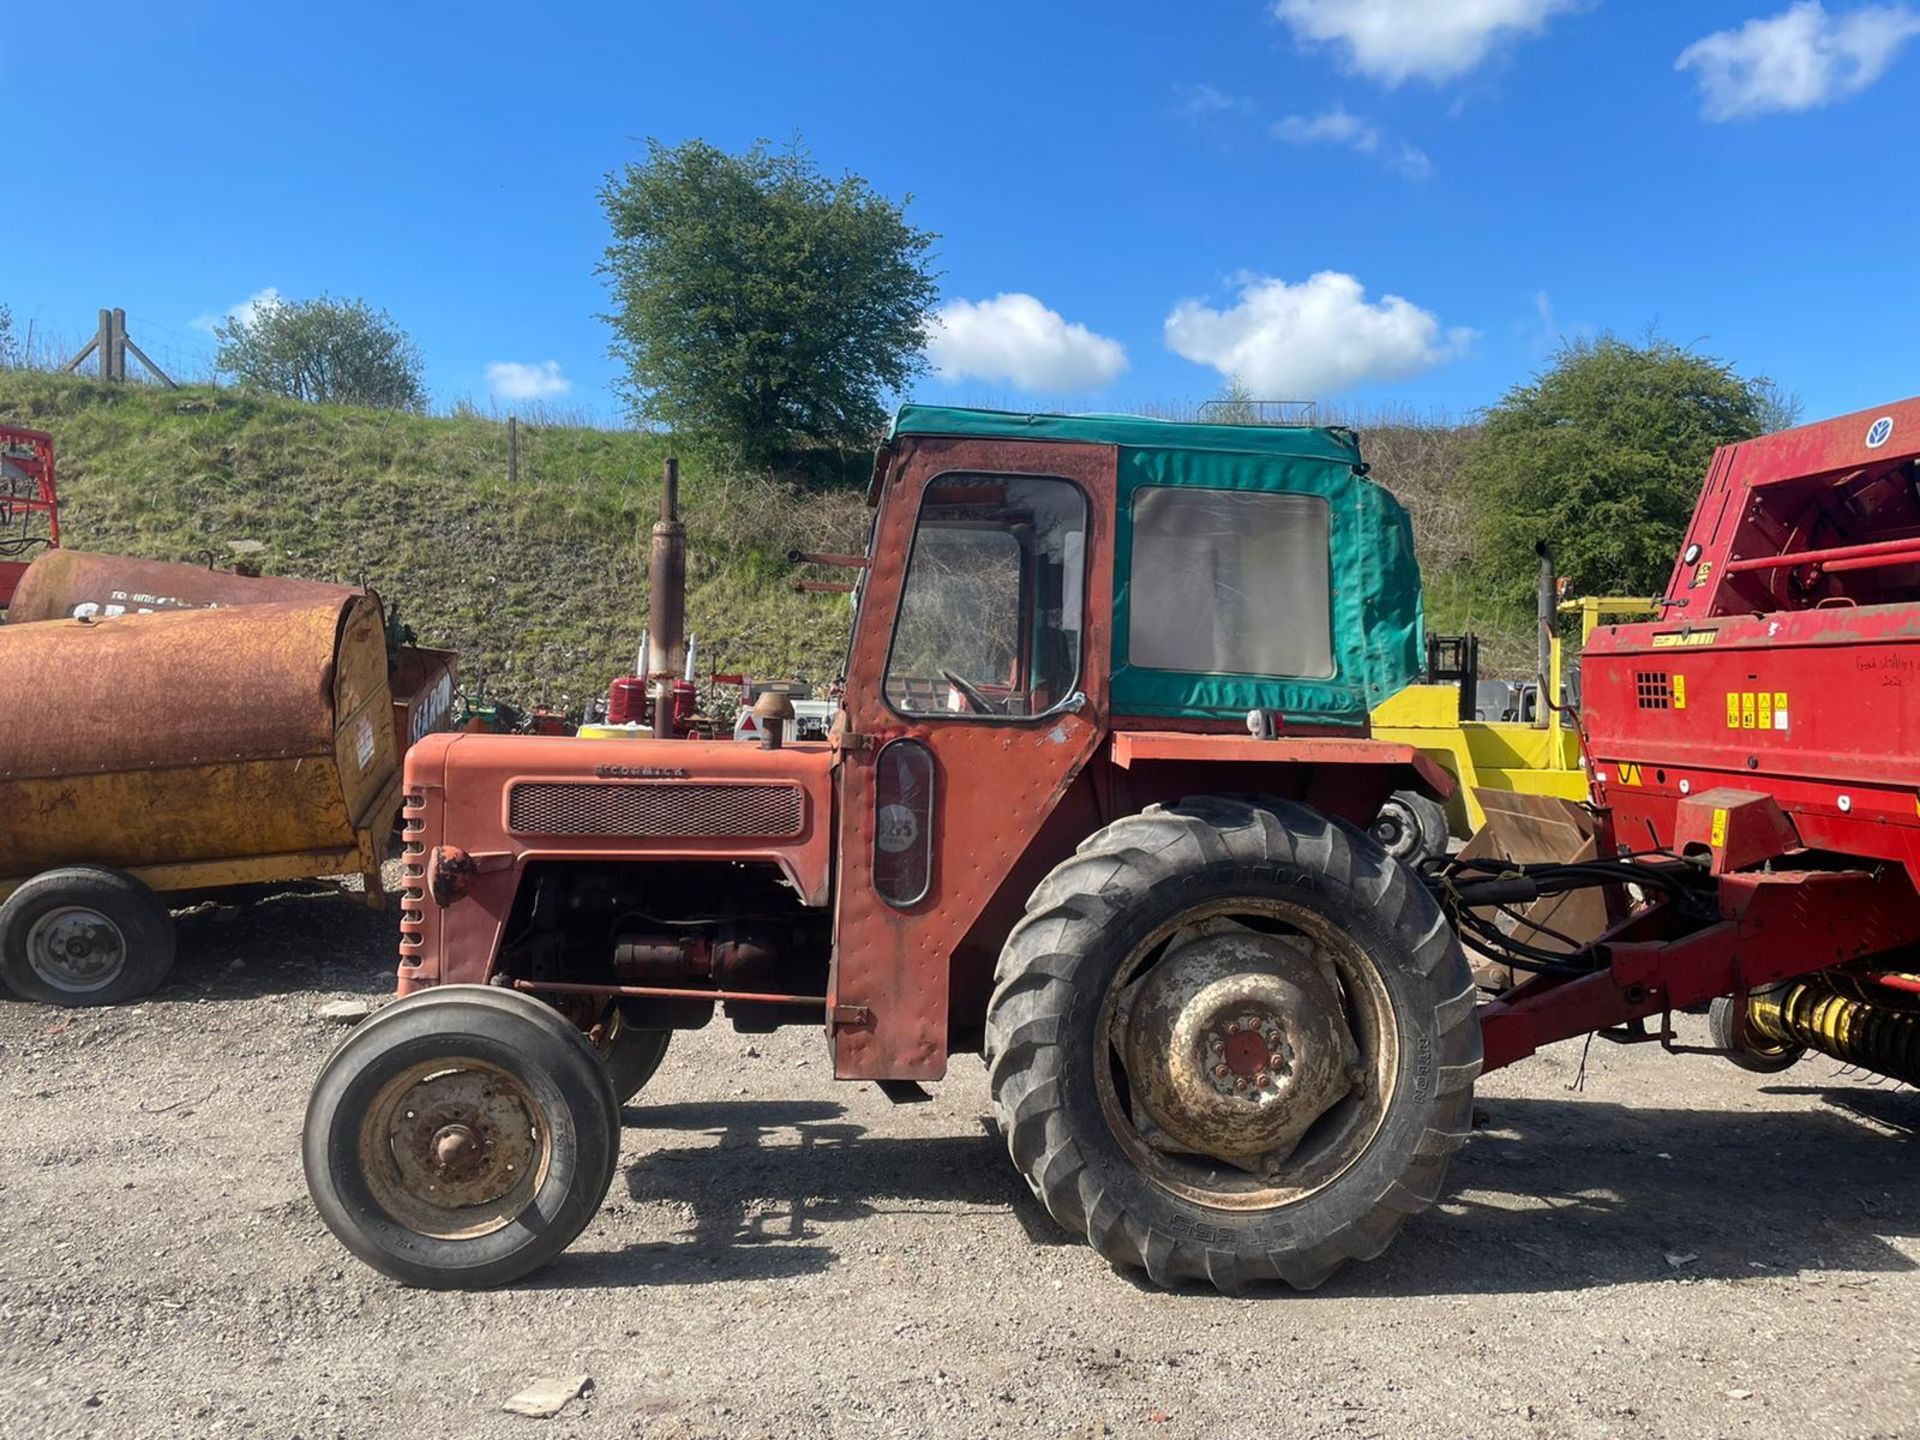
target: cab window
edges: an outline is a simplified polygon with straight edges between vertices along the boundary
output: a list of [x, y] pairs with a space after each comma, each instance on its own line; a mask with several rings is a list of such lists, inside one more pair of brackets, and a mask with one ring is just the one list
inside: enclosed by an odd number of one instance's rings
[[995, 717], [1026, 717], [1046, 712], [1072, 694], [1080, 666], [1087, 506], [1081, 492], [1066, 480], [1044, 477], [946, 474], [928, 485], [918, 518], [886, 676], [886, 700], [905, 715], [960, 714]]
[[1132, 667], [1201, 673], [1314, 678], [1333, 677], [1329, 559], [1329, 505], [1322, 496], [1158, 486], [1138, 489], [1133, 500], [1127, 662]]

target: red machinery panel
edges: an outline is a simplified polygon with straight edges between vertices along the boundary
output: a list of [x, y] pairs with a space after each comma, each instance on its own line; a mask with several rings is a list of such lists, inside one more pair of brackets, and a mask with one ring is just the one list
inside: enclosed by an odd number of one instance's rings
[[1722, 449], [1715, 457], [1659, 622], [1602, 627], [1590, 638], [1583, 659], [1583, 709], [1601, 798], [1614, 808], [1619, 842], [1635, 849], [1680, 845], [1678, 808], [1684, 799], [1720, 788], [1772, 796], [1804, 848], [1899, 863], [1920, 883], [1920, 498], [1914, 493], [1920, 444], [1920, 400], [1912, 400]]

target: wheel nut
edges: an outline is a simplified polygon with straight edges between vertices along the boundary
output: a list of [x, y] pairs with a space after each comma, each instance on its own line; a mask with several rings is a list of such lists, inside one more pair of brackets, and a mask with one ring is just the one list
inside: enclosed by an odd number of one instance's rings
[[1227, 1078], [1230, 1072], [1228, 1067], [1224, 1064], [1214, 1066], [1213, 1074], [1217, 1078], [1223, 1080]]

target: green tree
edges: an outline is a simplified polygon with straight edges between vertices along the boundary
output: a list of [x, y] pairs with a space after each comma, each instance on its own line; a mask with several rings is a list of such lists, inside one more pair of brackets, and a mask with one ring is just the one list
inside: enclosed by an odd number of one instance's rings
[[1655, 337], [1640, 345], [1607, 336], [1564, 344], [1547, 371], [1506, 393], [1468, 445], [1459, 476], [1468, 500], [1479, 588], [1517, 619], [1533, 614], [1537, 575], [1536, 542], [1552, 544], [1560, 571], [1580, 594], [1654, 595], [1665, 585], [1714, 450], [1791, 421], [1795, 402], [1764, 380], [1741, 378], [1725, 363]]
[[243, 386], [303, 401], [420, 412], [427, 404], [422, 360], [416, 345], [385, 311], [375, 311], [364, 300], [340, 300], [324, 296], [309, 300], [263, 303], [216, 326], [216, 368]]
[[773, 152], [764, 141], [737, 155], [696, 139], [672, 148], [650, 140], [646, 159], [607, 179], [600, 196], [614, 236], [600, 268], [611, 290], [615, 355], [628, 364], [627, 394], [635, 418], [713, 437], [758, 465], [810, 446], [869, 447], [884, 424], [883, 392], [901, 390], [922, 369], [926, 318], [937, 292], [926, 261], [934, 236], [907, 223], [904, 202], [888, 200], [855, 175], [827, 179], [801, 147]]
[[15, 365], [17, 345], [13, 330], [13, 323], [10, 307], [0, 302], [0, 368], [11, 368]]

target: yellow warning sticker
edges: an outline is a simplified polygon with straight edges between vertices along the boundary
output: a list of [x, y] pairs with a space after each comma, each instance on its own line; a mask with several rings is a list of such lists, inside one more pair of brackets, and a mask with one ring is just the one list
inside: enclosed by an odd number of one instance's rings
[[1756, 728], [1757, 722], [1756, 698], [1754, 692], [1742, 692], [1740, 697], [1741, 711], [1740, 728], [1748, 730]]
[[1714, 645], [1717, 641], [1717, 630], [1663, 632], [1653, 636], [1651, 642], [1653, 648], [1691, 648]]
[[1772, 697], [1769, 692], [1759, 692], [1756, 697], [1757, 705], [1757, 723], [1759, 729], [1771, 729], [1773, 712]]
[[1727, 692], [1726, 698], [1727, 704], [1727, 728], [1738, 728], [1740, 720], [1740, 695], [1736, 692]]
[[1724, 847], [1726, 837], [1728, 814], [1726, 809], [1716, 808], [1712, 813], [1710, 836], [1710, 844], [1715, 848]]
[[1786, 692], [1775, 692], [1773, 698], [1773, 729], [1784, 731], [1789, 728], [1788, 707], [1788, 696]]
[[1623, 762], [1619, 769], [1619, 777], [1621, 784], [1629, 786], [1640, 786], [1643, 782], [1641, 765]]
[[1675, 710], [1682, 710], [1686, 708], [1686, 691], [1684, 675], [1676, 673], [1671, 678], [1671, 689], [1672, 705]]

